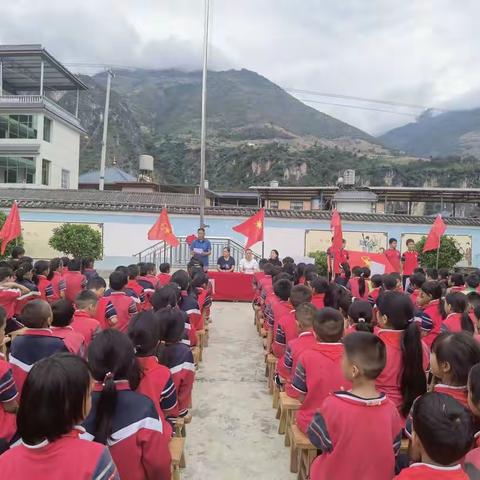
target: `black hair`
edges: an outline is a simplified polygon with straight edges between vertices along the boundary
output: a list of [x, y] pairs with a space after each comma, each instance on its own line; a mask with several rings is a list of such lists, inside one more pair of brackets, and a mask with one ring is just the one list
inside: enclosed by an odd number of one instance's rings
[[188, 291], [190, 284], [190, 277], [188, 273], [184, 270], [178, 270], [172, 275], [171, 282], [175, 283], [179, 285], [182, 291]]
[[150, 356], [156, 354], [156, 349], [160, 340], [159, 323], [155, 314], [151, 311], [145, 311], [134, 316], [130, 322], [128, 330], [128, 335], [134, 346], [136, 355], [140, 357]]
[[356, 266], [352, 268], [352, 272], [355, 277], [358, 277], [359, 293], [361, 297], [363, 297], [365, 293], [366, 289], [366, 282], [364, 276], [364, 271], [362, 267]]
[[105, 280], [102, 277], [96, 276], [94, 277], [93, 277], [89, 280], [87, 285], [87, 289], [93, 289], [97, 290], [101, 288], [106, 288], [106, 284]]
[[290, 280], [284, 279], [280, 279], [273, 284], [273, 288], [275, 295], [281, 299], [281, 300], [285, 301], [289, 299], [292, 288], [292, 283]]
[[424, 274], [419, 272], [410, 276], [410, 283], [413, 287], [417, 288], [421, 288], [425, 282], [426, 278]]
[[397, 285], [397, 277], [392, 274], [387, 274], [383, 276], [383, 285], [384, 289], [388, 291], [392, 291], [396, 289]]
[[422, 267], [418, 267], [416, 268], [415, 268], [413, 273], [421, 273], [425, 275], [425, 271]]
[[438, 270], [435, 268], [427, 268], [426, 271], [426, 276], [430, 277], [431, 279], [438, 280]]
[[[442, 297], [443, 291], [440, 282], [433, 280], [431, 281], [427, 281], [422, 285], [421, 290], [427, 295], [431, 296], [432, 300], [440, 300]], [[443, 320], [446, 316], [443, 302], [441, 301], [439, 303], [439, 312]]]
[[339, 342], [342, 337], [344, 330], [344, 318], [340, 312], [330, 307], [324, 307], [324, 308], [316, 312], [313, 322], [313, 328], [318, 339], [323, 342], [330, 343]]
[[22, 324], [28, 328], [44, 328], [46, 323], [49, 317], [50, 318], [52, 313], [50, 305], [45, 301], [40, 299], [36, 299], [26, 303], [21, 312], [20, 316], [20, 320]]
[[52, 310], [52, 326], [59, 327], [64, 327], [70, 325], [73, 319], [73, 316], [75, 312], [75, 309], [72, 303], [68, 300], [64, 299], [56, 300], [51, 306]]
[[343, 340], [345, 350], [345, 354], [350, 361], [357, 363], [359, 367], [363, 370], [365, 377], [371, 380], [376, 379], [382, 372], [386, 364], [386, 348], [384, 342], [378, 337], [369, 332], [355, 332], [346, 336]]
[[128, 276], [131, 281], [139, 276], [139, 269], [138, 265], [134, 264], [132, 264], [127, 267], [128, 271]]
[[330, 289], [330, 284], [327, 278], [323, 277], [318, 277], [313, 281], [311, 285], [316, 294], [326, 294]]
[[477, 289], [479, 287], [480, 283], [480, 278], [478, 274], [474, 273], [473, 273], [471, 274], [470, 274], [466, 277], [465, 282], [469, 288]]
[[49, 271], [49, 273], [47, 277], [48, 280], [52, 280], [54, 276], [54, 273], [63, 265], [62, 263], [62, 259], [58, 257], [57, 257], [50, 260]]
[[400, 376], [400, 387], [402, 395], [402, 401], [401, 412], [404, 417], [408, 415], [414, 400], [420, 395], [426, 392], [426, 377], [423, 365], [423, 351], [420, 330], [413, 319], [414, 315], [414, 307], [409, 297], [403, 293], [397, 292], [386, 292], [379, 296], [377, 303], [380, 314], [386, 316], [388, 321], [388, 327], [397, 330], [403, 330], [401, 342], [403, 366]]
[[178, 309], [170, 308], [166, 307], [159, 310], [156, 314], [159, 331], [159, 337], [162, 342], [159, 346], [157, 352], [157, 357], [160, 363], [170, 368], [174, 364], [175, 360], [170, 354], [170, 351], [165, 347], [169, 344], [174, 344], [180, 342], [184, 336], [185, 328], [185, 319], [182, 312]]
[[166, 273], [168, 274], [170, 270], [170, 264], [168, 263], [162, 263], [161, 265], [160, 263], [159, 269], [161, 273]]
[[263, 266], [263, 270], [265, 274], [265, 275], [272, 276], [274, 271], [274, 266], [266, 260], [266, 261]]
[[8, 278], [14, 276], [14, 272], [13, 272], [12, 268], [8, 267], [0, 267], [0, 281], [3, 281]]
[[115, 272], [121, 272], [128, 276], [128, 269], [127, 267], [123, 265], [120, 265], [115, 268]]
[[202, 272], [197, 273], [193, 278], [191, 282], [191, 285], [192, 289], [197, 289], [195, 288], [201, 287], [209, 282], [208, 276], [202, 271]]
[[398, 243], [397, 239], [393, 237], [389, 239], [389, 244], [390, 246], [393, 242], [397, 242]]
[[38, 277], [39, 275], [43, 275], [47, 276], [48, 275], [50, 266], [48, 261], [40, 260], [34, 263], [34, 281], [37, 285], [38, 283]]
[[468, 378], [468, 389], [474, 404], [478, 406], [480, 402], [480, 363], [473, 366], [470, 370]]
[[63, 257], [61, 257], [62, 264], [64, 268], [68, 268], [69, 264], [71, 260], [69, 257], [65, 256]]
[[457, 333], [442, 333], [436, 338], [432, 345], [432, 351], [435, 355], [438, 363], [443, 362], [448, 362], [451, 368], [452, 380], [454, 386], [462, 386], [467, 384], [468, 376], [471, 367], [480, 362], [480, 346], [476, 340], [470, 335], [462, 331]]
[[15, 271], [15, 275], [17, 280], [17, 282], [22, 282], [24, 279], [26, 274], [30, 273], [33, 269], [33, 265], [32, 262], [27, 260], [28, 261], [23, 261], [19, 262], [18, 267]]
[[450, 270], [447, 268], [439, 268], [438, 271], [438, 275], [440, 280], [446, 280], [450, 275]]
[[126, 274], [120, 271], [115, 271], [110, 274], [109, 281], [110, 288], [115, 291], [121, 291], [126, 286], [128, 282], [128, 278]]
[[133, 344], [126, 334], [114, 329], [106, 329], [94, 337], [88, 349], [88, 362], [90, 366], [93, 378], [98, 382], [102, 382], [103, 388], [99, 396], [94, 427], [94, 441], [105, 444], [112, 434], [112, 424], [117, 404], [118, 394], [115, 384], [117, 380], [128, 380], [131, 389], [136, 391], [140, 380], [140, 368], [135, 356]]
[[12, 251], [11, 255], [13, 259], [17, 259], [25, 254], [25, 249], [21, 246], [15, 246], [12, 250]]
[[197, 229], [197, 233], [201, 231], [203, 231], [205, 234], [205, 228], [201, 227]]
[[432, 461], [438, 464], [448, 466], [461, 460], [472, 447], [474, 439], [474, 424], [472, 414], [462, 405], [448, 394], [430, 392], [423, 395], [414, 403], [412, 415], [413, 419], [413, 430], [418, 437], [426, 453]]
[[348, 281], [350, 279], [351, 275], [351, 271], [350, 266], [348, 263], [349, 262], [345, 262], [340, 264], [341, 268], [343, 271], [345, 275], [345, 279]]
[[459, 273], [452, 273], [450, 277], [450, 280], [453, 285], [459, 287], [464, 286], [465, 282], [463, 274]]
[[461, 326], [462, 330], [468, 332], [472, 334], [474, 333], [474, 326], [470, 317], [467, 312], [468, 304], [468, 299], [466, 295], [460, 292], [453, 292], [446, 295], [445, 300], [450, 307], [453, 313], [457, 313], [461, 314]]
[[22, 398], [17, 415], [17, 422], [18, 432], [24, 442], [30, 445], [36, 445], [47, 439], [50, 443], [64, 435], [70, 433], [74, 426], [83, 422], [86, 400], [90, 389], [91, 379], [86, 361], [78, 356], [66, 353], [59, 353], [52, 356], [44, 358], [35, 363], [28, 374], [22, 390]]
[[179, 297], [180, 289], [176, 283], [177, 288], [170, 284], [169, 284], [156, 291], [152, 296], [150, 300], [154, 310], [157, 311], [168, 306], [173, 307], [177, 305]]
[[137, 264], [139, 271], [139, 275], [142, 276], [146, 276], [148, 272], [147, 265], [148, 264], [144, 262], [140, 262]]
[[258, 263], [259, 263], [259, 268], [260, 270], [264, 270], [264, 269], [267, 265], [271, 265], [267, 262], [269, 261], [265, 258], [261, 258], [263, 259], [260, 259]]
[[78, 258], [74, 258], [70, 260], [68, 264], [68, 270], [71, 271], [81, 271], [82, 267], [82, 260]]
[[302, 329], [310, 328], [311, 329], [313, 325], [313, 321], [317, 310], [313, 304], [309, 303], [302, 303], [296, 307], [295, 312], [295, 317], [297, 321]]
[[406, 245], [410, 245], [408, 244], [413, 243], [415, 244], [415, 241], [412, 239], [410, 238], [406, 240]]
[[355, 300], [350, 306], [348, 310], [348, 315], [353, 322], [356, 331], [359, 331], [373, 333], [373, 326], [371, 322], [373, 314], [373, 309], [369, 301], [359, 300]]
[[378, 274], [376, 274], [371, 277], [371, 283], [373, 288], [377, 288], [382, 287], [383, 283], [383, 279], [382, 275]]
[[283, 266], [290, 263], [291, 264], [295, 263], [294, 259], [292, 257], [288, 256], [287, 256], [283, 258], [282, 262]]
[[80, 310], [87, 308], [92, 305], [97, 305], [98, 299], [96, 295], [93, 291], [89, 290], [83, 290], [78, 293], [75, 299], [75, 306]]
[[283, 266], [282, 271], [284, 273], [288, 274], [289, 276], [292, 280], [295, 279], [298, 283], [298, 280], [300, 276], [294, 263], [288, 263]]
[[304, 277], [305, 273], [306, 264], [302, 262], [301, 262], [296, 265], [297, 273], [298, 278]]
[[7, 315], [5, 308], [2, 306], [0, 306], [0, 329], [6, 327]]
[[229, 246], [225, 246], [224, 245], [223, 250], [226, 250], [229, 254], [230, 252], [230, 247]]
[[152, 274], [156, 272], [156, 267], [155, 263], [151, 262], [146, 262], [146, 274], [152, 273], [150, 274]]
[[312, 287], [313, 282], [317, 280], [319, 277], [316, 271], [308, 270], [305, 274], [305, 282], [309, 284]]
[[272, 249], [271, 252], [274, 252], [276, 255], [277, 260], [279, 258], [279, 254], [278, 250], [274, 249]]
[[295, 308], [299, 305], [303, 303], [310, 302], [312, 298], [312, 292], [310, 288], [304, 285], [298, 285], [292, 286], [290, 293], [290, 301], [293, 307]]
[[371, 275], [371, 271], [370, 268], [365, 266], [365, 267], [362, 268], [363, 273], [363, 277], [369, 279]]
[[94, 264], [95, 261], [93, 257], [84, 257], [86, 258], [82, 258], [82, 270], [87, 269], [93, 268]]

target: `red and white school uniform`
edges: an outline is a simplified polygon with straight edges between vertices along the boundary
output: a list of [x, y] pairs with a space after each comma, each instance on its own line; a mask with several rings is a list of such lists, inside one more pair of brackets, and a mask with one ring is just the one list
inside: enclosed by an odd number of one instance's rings
[[417, 306], [417, 302], [421, 289], [415, 289], [410, 295], [411, 300], [414, 306]]
[[325, 302], [325, 293], [314, 293], [312, 296], [311, 302], [317, 309], [321, 309], [325, 307], [324, 300]]
[[137, 308], [140, 312], [144, 309], [145, 305], [145, 294], [144, 289], [140, 283], [138, 283], [138, 281], [134, 279], [130, 279], [127, 284], [125, 288], [130, 290], [138, 300], [137, 304]]
[[448, 395], [456, 400], [469, 410], [468, 399], [468, 391], [467, 386], [453, 386], [442, 384], [436, 384], [433, 389], [434, 392], [441, 393]]
[[315, 413], [321, 406], [328, 394], [335, 391], [343, 390], [347, 390], [351, 388], [351, 383], [345, 379], [341, 366], [341, 362], [344, 350], [343, 344], [339, 343], [325, 343], [317, 342], [314, 346], [302, 353], [299, 359], [292, 383], [293, 388], [305, 396], [301, 406], [297, 412], [296, 418], [297, 424], [301, 431], [306, 433]]
[[83, 335], [74, 330], [70, 325], [63, 327], [50, 326], [53, 333], [53, 335], [62, 338], [69, 352], [82, 357], [85, 357], [86, 353], [85, 339]]
[[349, 281], [349, 286], [351, 293], [354, 298], [367, 301], [369, 296], [369, 291], [367, 282], [365, 279], [365, 290], [363, 295], [360, 294], [360, 290], [359, 283], [360, 278], [358, 277], [352, 277]]
[[[401, 345], [403, 330], [397, 330], [379, 329], [374, 333], [384, 342], [386, 349], [386, 364], [384, 369], [380, 375], [376, 378], [376, 387], [380, 392], [385, 393], [390, 400], [394, 403], [400, 412], [403, 401], [400, 385], [401, 375], [403, 368], [403, 353]], [[425, 372], [429, 364], [429, 349], [422, 341], [423, 353], [423, 365]]]
[[284, 354], [286, 349], [286, 345], [292, 340], [298, 336], [298, 329], [295, 314], [295, 310], [291, 310], [291, 311], [284, 315], [279, 319], [275, 335], [273, 340], [272, 349], [273, 354], [278, 358], [281, 358]]
[[476, 479], [480, 478], [480, 449], [476, 444], [477, 448], [470, 451], [466, 456], [464, 460], [464, 469], [470, 479]]
[[289, 314], [293, 309], [292, 304], [288, 301], [280, 300], [275, 295], [275, 300], [272, 299], [271, 306], [271, 315], [267, 319], [268, 328], [273, 329], [273, 339], [276, 339], [277, 330], [280, 319], [285, 315]]
[[403, 480], [469, 480], [469, 478], [462, 468], [460, 464], [454, 466], [446, 467], [421, 463], [413, 463], [409, 467], [402, 470], [399, 475], [395, 476], [394, 479]]
[[[442, 323], [441, 328], [441, 332], [449, 332], [454, 333], [463, 331], [461, 326], [462, 320], [462, 313], [450, 313]], [[475, 329], [475, 322], [473, 318], [469, 316], [471, 322], [474, 329]]]
[[36, 445], [29, 445], [23, 442], [9, 450], [0, 456], [0, 469], [3, 478], [14, 480], [36, 479], [60, 480], [67, 479], [90, 480], [96, 479], [101, 480], [120, 480], [117, 469], [108, 450], [104, 445], [79, 438], [79, 436], [84, 430], [77, 427], [71, 433], [67, 434], [52, 442], [46, 440]]
[[100, 297], [98, 300], [95, 318], [99, 323], [102, 330], [112, 327], [118, 323], [117, 314], [116, 310], [109, 296], [107, 297]]
[[204, 326], [204, 321], [199, 308], [198, 300], [191, 294], [186, 291], [181, 291], [181, 299], [179, 304], [179, 308], [183, 311], [187, 313], [191, 327], [192, 331], [195, 332], [199, 330], [203, 330]]
[[61, 273], [57, 271], [55, 271], [51, 280], [51, 283], [54, 291], [54, 295], [53, 302], [62, 298], [62, 293], [65, 294], [66, 288], [66, 284], [64, 279]]
[[376, 287], [369, 292], [368, 300], [372, 306], [372, 308], [375, 307], [382, 287]]
[[78, 271], [71, 271], [67, 270], [63, 275], [63, 280], [64, 278], [66, 288], [65, 291], [65, 298], [73, 303], [80, 292], [86, 288], [87, 282], [85, 275]]
[[430, 349], [436, 337], [440, 334], [443, 321], [443, 319], [439, 309], [441, 300], [437, 299], [436, 300], [432, 300], [429, 304], [425, 306], [423, 310], [422, 315], [429, 317], [433, 323], [433, 327], [427, 334], [423, 339], [423, 340]]
[[448, 293], [462, 293], [464, 292], [466, 288], [465, 285], [461, 285], [463, 286], [453, 286], [448, 289]]
[[162, 272], [158, 274], [156, 278], [157, 278], [158, 282], [161, 287], [165, 286], [171, 282], [171, 277], [173, 277], [169, 274], [165, 273], [162, 273]]
[[95, 335], [99, 333], [101, 330], [99, 321], [91, 317], [87, 312], [80, 310], [76, 310], [71, 324], [70, 325], [72, 329], [76, 332], [80, 334], [84, 337], [85, 346], [87, 349]]
[[[323, 453], [314, 460], [310, 470], [310, 480], [348, 479], [363, 478], [370, 480], [391, 480], [395, 471], [395, 457], [400, 449], [402, 434], [402, 422], [394, 404], [383, 394], [377, 398], [367, 399], [361, 398], [349, 392], [335, 392], [327, 397], [308, 428], [308, 438]], [[365, 455], [364, 447], [367, 440], [369, 451], [375, 452], [375, 462], [369, 455]]]
[[50, 303], [52, 303], [56, 300], [52, 283], [48, 280], [46, 276], [42, 275], [38, 275], [38, 279], [37, 286], [38, 290], [40, 293], [40, 298]]
[[[146, 396], [130, 390], [128, 381], [116, 381], [117, 397], [116, 407], [112, 420], [112, 433], [107, 443], [111, 455], [118, 469], [120, 478], [130, 480], [170, 480], [170, 469], [171, 459], [168, 446], [168, 440], [163, 433], [163, 428], [152, 400]], [[94, 440], [96, 415], [102, 386], [101, 382], [96, 382], [92, 396], [92, 408], [84, 424], [86, 431], [81, 437], [89, 440]]]
[[[107, 297], [113, 306], [116, 313], [117, 321], [113, 328], [117, 329], [125, 333], [128, 329], [129, 323], [132, 317], [137, 314], [137, 303], [133, 297], [129, 296], [123, 291], [112, 291], [108, 297]], [[97, 312], [98, 314], [98, 307]]]
[[152, 356], [137, 358], [141, 368], [142, 376], [137, 391], [147, 396], [153, 401], [159, 417], [164, 429], [164, 435], [170, 438], [172, 435], [172, 428], [166, 417], [178, 417], [178, 406], [176, 390], [170, 371], [166, 366], [159, 364], [157, 357]]
[[401, 255], [400, 253], [397, 249], [389, 248], [384, 253], [394, 270], [394, 272], [400, 273], [401, 269]]
[[18, 394], [13, 375], [11, 366], [0, 353], [0, 439], [9, 442], [16, 432], [16, 415], [5, 411], [2, 405], [4, 403], [9, 402], [18, 398]]
[[4, 308], [6, 312], [7, 319], [11, 319], [14, 316], [17, 302], [19, 297], [23, 296], [19, 289], [12, 288], [8, 288], [0, 287], [0, 306]]
[[418, 262], [419, 255], [417, 251], [411, 251], [407, 250], [401, 255], [401, 260], [403, 264], [403, 276], [411, 276], [419, 265], [419, 260]]

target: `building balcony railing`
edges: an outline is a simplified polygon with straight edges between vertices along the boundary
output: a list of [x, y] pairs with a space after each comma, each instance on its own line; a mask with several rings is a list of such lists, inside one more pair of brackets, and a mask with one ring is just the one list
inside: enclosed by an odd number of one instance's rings
[[39, 95], [2, 95], [0, 98], [0, 109], [15, 109], [26, 110], [43, 108], [75, 127], [83, 131], [84, 130], [81, 126], [78, 118], [74, 114], [63, 108], [45, 96]]

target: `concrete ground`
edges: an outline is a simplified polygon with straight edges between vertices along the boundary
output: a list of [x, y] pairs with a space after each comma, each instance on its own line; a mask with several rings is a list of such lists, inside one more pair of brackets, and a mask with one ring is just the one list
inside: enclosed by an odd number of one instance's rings
[[204, 351], [204, 357], [197, 373], [193, 394], [193, 420], [187, 427], [186, 450], [187, 467], [181, 473], [182, 480], [292, 480], [297, 477], [289, 472], [289, 449], [284, 446], [284, 437], [277, 433], [278, 421], [272, 408], [272, 398], [267, 391], [261, 340], [253, 324], [253, 312], [250, 304], [238, 303], [216, 302], [213, 307], [209, 346]]

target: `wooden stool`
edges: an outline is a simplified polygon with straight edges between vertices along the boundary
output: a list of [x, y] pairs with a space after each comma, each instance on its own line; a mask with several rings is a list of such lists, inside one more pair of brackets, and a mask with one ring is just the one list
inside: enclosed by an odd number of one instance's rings
[[199, 348], [199, 361], [201, 362], [203, 359], [203, 351], [205, 344], [205, 329], [201, 330], [196, 331], [197, 340], [197, 344]]
[[270, 395], [271, 394], [273, 394], [274, 386], [274, 376], [276, 368], [277, 360], [277, 358], [272, 354], [268, 354], [266, 358], [266, 364], [267, 364], [266, 368], [267, 378], [268, 378], [267, 383]]
[[195, 346], [191, 348], [193, 357], [195, 365], [199, 365], [198, 364], [200, 361], [200, 348], [197, 346]]
[[[300, 408], [301, 404], [298, 400], [290, 397], [284, 392], [279, 392], [279, 413], [280, 411], [278, 434], [285, 434], [287, 429], [287, 425], [293, 423], [295, 412]], [[288, 447], [290, 441], [287, 435], [285, 441]]]
[[277, 409], [278, 411], [279, 397], [280, 391], [278, 386], [274, 381], [273, 388], [273, 393], [272, 408]]
[[209, 343], [209, 327], [208, 322], [205, 322], [205, 334], [204, 343], [204, 347], [208, 347]]
[[292, 424], [289, 428], [290, 432], [291, 447], [290, 462], [290, 471], [293, 473], [298, 473], [298, 480], [306, 480], [309, 474], [310, 466], [317, 454], [317, 448], [311, 443], [306, 435], [302, 432], [300, 430], [296, 424]]
[[405, 438], [402, 438], [401, 442], [400, 453], [403, 454], [408, 454], [409, 446], [409, 439]]
[[169, 447], [171, 458], [172, 480], [180, 480], [180, 468], [185, 468], [186, 465], [184, 451], [184, 446], [185, 442], [184, 438], [174, 437], [169, 441]]

